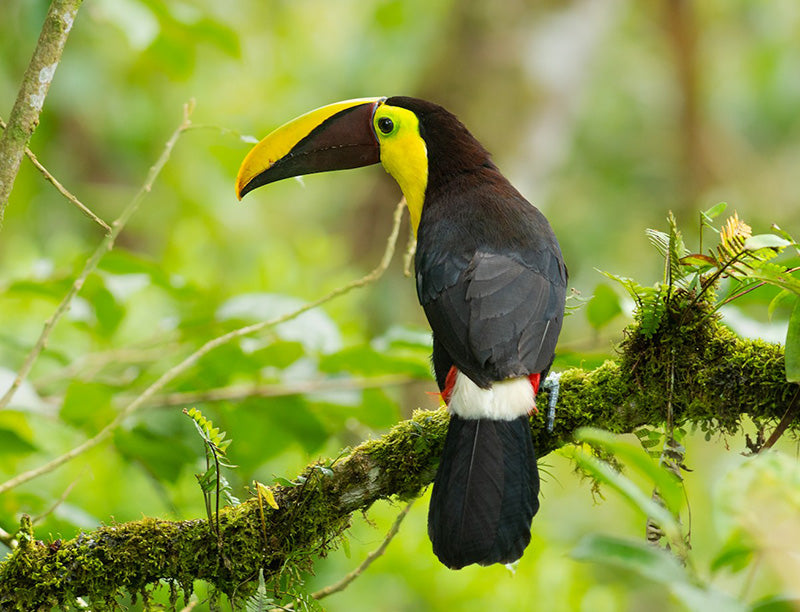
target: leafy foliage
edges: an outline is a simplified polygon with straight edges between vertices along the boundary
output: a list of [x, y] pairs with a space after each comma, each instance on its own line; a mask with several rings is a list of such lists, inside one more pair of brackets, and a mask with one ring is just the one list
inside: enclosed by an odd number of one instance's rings
[[[773, 262], [786, 248], [793, 247], [800, 255], [800, 248], [787, 232], [773, 225], [774, 233], [753, 235], [751, 227], [739, 218], [737, 212], [727, 218], [718, 231], [718, 244], [704, 252], [690, 253], [686, 247], [674, 216], [670, 213], [668, 217], [668, 233], [648, 228], [645, 234], [664, 260], [664, 281], [652, 286], [644, 286], [634, 280], [606, 272], [602, 274], [622, 285], [636, 304], [636, 315], [644, 335], [650, 339], [658, 331], [669, 302], [678, 290], [689, 291], [695, 304], [702, 299], [712, 300], [711, 295], [722, 279], [731, 279], [734, 283], [727, 298], [716, 302], [715, 309], [745, 294], [758, 286], [771, 285], [781, 290], [770, 305], [771, 311], [778, 299], [792, 298], [795, 305], [800, 304], [800, 280], [792, 274], [799, 269]], [[795, 323], [790, 323], [785, 342], [787, 349], [787, 381], [796, 382], [800, 373], [795, 357], [800, 351], [800, 335]], [[701, 248], [703, 231], [707, 227], [713, 228], [714, 219], [725, 211], [727, 204], [721, 202], [700, 214]]]

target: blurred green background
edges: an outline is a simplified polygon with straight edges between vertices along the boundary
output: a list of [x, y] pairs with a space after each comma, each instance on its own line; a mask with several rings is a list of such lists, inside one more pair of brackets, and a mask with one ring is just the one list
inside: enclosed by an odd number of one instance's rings
[[[101, 429], [133, 397], [202, 343], [245, 322], [263, 320], [324, 294], [375, 267], [383, 251], [399, 189], [379, 166], [281, 182], [237, 202], [232, 189], [239, 163], [252, 145], [247, 141], [314, 107], [352, 97], [412, 95], [439, 102], [461, 118], [515, 185], [548, 216], [559, 238], [579, 301], [588, 301], [605, 281], [601, 269], [649, 284], [662, 278], [661, 260], [644, 235], [645, 227], [664, 229], [667, 212], [673, 210], [690, 246], [697, 247], [698, 212], [724, 200], [761, 234], [774, 222], [796, 235], [800, 219], [800, 4], [795, 0], [664, 0], [646, 3], [623, 0], [460, 2], [442, 0], [238, 1], [86, 0], [79, 13], [30, 146], [44, 165], [100, 217], [111, 223], [139, 188], [190, 98], [195, 100], [194, 129], [184, 134], [153, 189], [56, 329], [25, 387], [0, 415], [0, 475], [3, 481], [70, 449]], [[204, 516], [202, 496], [193, 475], [204, 464], [200, 439], [180, 407], [194, 404], [234, 438], [228, 456], [240, 468], [227, 474], [239, 498], [253, 478], [269, 484], [278, 476], [291, 478], [307, 463], [379, 434], [417, 407], [435, 408], [428, 366], [428, 330], [399, 256], [379, 283], [337, 299], [296, 321], [216, 350], [167, 388], [168, 393], [254, 385], [288, 393], [292, 384], [319, 380], [316, 392], [170, 406], [166, 393], [125, 423], [110, 441], [63, 467], [0, 497], [0, 528], [13, 533], [21, 512], [44, 516], [35, 529], [39, 538], [71, 538], [79, 529], [148, 515], [178, 519]], [[329, 610], [682, 610], [670, 588], [637, 574], [575, 559], [570, 553], [587, 533], [643, 538], [645, 517], [609, 490], [601, 500], [563, 455], [543, 458], [543, 497], [531, 545], [514, 575], [500, 567], [446, 571], [432, 555], [425, 528], [427, 499], [419, 500], [386, 554], [345, 591], [322, 602]], [[52, 311], [102, 237], [102, 230], [65, 201], [26, 160], [22, 163], [0, 233], [0, 390], [6, 388]], [[797, 591], [800, 522], [782, 522], [780, 545], [766, 537], [741, 566], [710, 570], [741, 511], [755, 512], [753, 490], [729, 485], [744, 480], [743, 438], [688, 432], [687, 477], [694, 568], [704, 583], [746, 601]], [[612, 304], [606, 317], [578, 309], [566, 320], [556, 367], [593, 366], [612, 356], [632, 308], [618, 287], [602, 287], [598, 304]], [[0, 114], [7, 119], [49, 3], [41, 0], [2, 0], [0, 7]], [[401, 506], [382, 503], [354, 521], [349, 544], [317, 562], [305, 586], [310, 592], [339, 579], [378, 545]], [[779, 306], [768, 319], [766, 305], [777, 292], [764, 289], [726, 309], [726, 321], [740, 333], [782, 341], [789, 311]], [[398, 384], [371, 389], [368, 378], [399, 374]], [[797, 500], [789, 493], [777, 496], [796, 512]], [[783, 452], [795, 454], [795, 442], [785, 441]], [[350, 388], [326, 389], [331, 379]]]

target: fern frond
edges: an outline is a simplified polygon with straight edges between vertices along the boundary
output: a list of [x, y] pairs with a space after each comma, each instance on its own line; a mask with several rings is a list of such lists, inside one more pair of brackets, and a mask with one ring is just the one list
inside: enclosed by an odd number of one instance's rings
[[639, 294], [640, 300], [638, 315], [640, 322], [641, 332], [648, 338], [652, 338], [657, 331], [666, 312], [667, 308], [667, 300], [670, 290], [668, 285], [660, 284], [654, 287], [642, 287]]
[[257, 590], [253, 595], [246, 600], [245, 605], [247, 612], [266, 612], [275, 609], [274, 600], [268, 597], [264, 578], [263, 567], [259, 571], [259, 577]]
[[630, 278], [617, 275], [604, 271], [597, 270], [602, 274], [608, 278], [617, 282], [628, 292], [632, 299], [636, 302], [637, 306], [641, 306], [641, 294], [646, 288], [641, 285], [637, 282]]
[[720, 243], [717, 248], [719, 256], [719, 260], [724, 264], [728, 261], [740, 256], [745, 249], [745, 241], [752, 236], [752, 228], [747, 224], [740, 220], [737, 212], [727, 219], [720, 231]]

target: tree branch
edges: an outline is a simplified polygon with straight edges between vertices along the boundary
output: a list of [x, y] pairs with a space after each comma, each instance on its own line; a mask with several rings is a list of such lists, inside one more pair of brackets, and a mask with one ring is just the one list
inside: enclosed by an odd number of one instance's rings
[[[92, 601], [110, 602], [122, 588], [138, 594], [165, 579], [181, 586], [188, 599], [194, 579], [207, 580], [228, 594], [243, 597], [252, 591], [261, 567], [268, 579], [287, 574], [287, 567], [306, 569], [339, 538], [349, 525], [351, 514], [366, 509], [379, 499], [398, 498], [404, 501], [418, 496], [434, 477], [449, 418], [444, 410], [417, 411], [411, 420], [401, 422], [381, 438], [363, 443], [324, 471], [317, 462], [308, 466], [296, 485], [273, 487], [278, 509], [265, 512], [262, 519], [256, 498], [220, 512], [221, 549], [205, 520], [173, 521], [150, 519], [103, 527], [64, 543], [57, 551], [22, 534], [19, 547], [0, 566], [0, 609], [33, 609], [40, 606], [63, 605], [79, 596]], [[783, 350], [779, 345], [740, 339], [709, 316], [709, 307], [701, 303], [686, 311], [688, 300], [672, 299], [658, 333], [647, 338], [636, 325], [629, 328], [618, 359], [592, 370], [572, 369], [562, 372], [558, 411], [552, 433], [548, 433], [544, 413], [531, 417], [531, 432], [540, 457], [570, 442], [577, 427], [592, 426], [618, 433], [631, 432], [643, 425], [659, 426], [666, 418], [665, 397], [670, 377], [664, 368], [666, 354], [680, 355], [674, 367], [674, 393], [670, 398], [676, 423], [700, 424], [722, 432], [734, 432], [745, 414], [759, 423], [780, 421], [797, 389], [785, 380]], [[547, 394], [542, 392], [536, 401], [546, 404]]]
[[6, 128], [0, 138], [0, 225], [24, 153], [30, 139], [38, 123], [40, 113], [78, 10], [83, 0], [53, 0], [48, 11], [38, 42], [26, 71]]

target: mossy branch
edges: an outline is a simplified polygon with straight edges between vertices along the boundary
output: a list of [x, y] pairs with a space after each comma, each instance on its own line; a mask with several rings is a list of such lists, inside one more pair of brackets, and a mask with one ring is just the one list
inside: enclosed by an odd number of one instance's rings
[[[19, 535], [20, 546], [0, 565], [0, 609], [26, 609], [67, 604], [79, 596], [100, 604], [111, 601], [122, 591], [145, 594], [147, 588], [163, 580], [170, 583], [175, 598], [179, 586], [188, 598], [193, 580], [202, 579], [239, 598], [250, 592], [261, 567], [268, 578], [280, 575], [289, 564], [307, 566], [327, 551], [350, 524], [351, 514], [369, 508], [377, 499], [413, 499], [432, 481], [449, 419], [443, 410], [419, 411], [378, 439], [365, 442], [325, 470], [318, 462], [308, 466], [296, 486], [278, 486], [273, 489], [278, 509], [264, 508], [263, 521], [257, 498], [220, 512], [221, 545], [204, 520], [172, 521], [149, 519], [102, 527], [56, 547], [35, 540], [30, 532]], [[674, 369], [674, 383], [669, 397], [676, 422], [703, 424], [718, 432], [734, 432], [745, 414], [759, 423], [780, 420], [797, 388], [785, 380], [783, 350], [779, 345], [741, 339], [715, 321], [703, 304], [693, 306], [689, 315], [671, 304], [658, 332], [648, 339], [636, 326], [629, 328], [618, 359], [590, 371], [575, 369], [563, 371], [554, 431], [546, 431], [544, 412], [531, 418], [531, 430], [540, 456], [569, 443], [577, 427], [592, 426], [619, 433], [630, 432], [645, 424], [656, 426], [664, 422], [668, 370]], [[537, 398], [541, 407], [547, 401], [545, 392]]]

